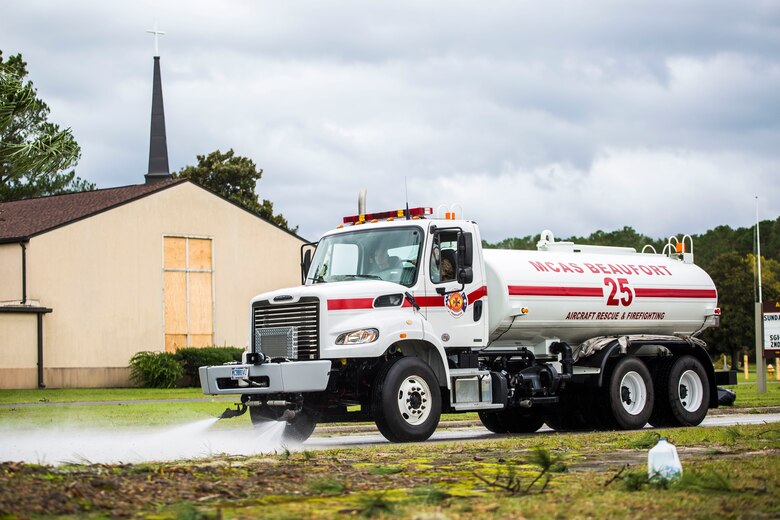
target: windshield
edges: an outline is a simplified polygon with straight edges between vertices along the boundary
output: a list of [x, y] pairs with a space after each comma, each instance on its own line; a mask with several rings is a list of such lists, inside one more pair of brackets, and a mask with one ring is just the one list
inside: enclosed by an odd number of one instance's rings
[[307, 278], [307, 283], [318, 283], [353, 280], [372, 279], [383, 280], [398, 283], [408, 287], [414, 284], [417, 274], [418, 262], [421, 249], [422, 231], [416, 227], [390, 229], [364, 230], [324, 237], [318, 244]]

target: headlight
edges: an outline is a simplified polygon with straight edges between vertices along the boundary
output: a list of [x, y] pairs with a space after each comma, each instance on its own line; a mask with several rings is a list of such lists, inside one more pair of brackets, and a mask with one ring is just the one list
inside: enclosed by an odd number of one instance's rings
[[344, 333], [338, 336], [336, 340], [336, 344], [343, 345], [345, 344], [350, 345], [370, 343], [375, 341], [379, 338], [379, 333], [378, 329], [372, 328], [367, 329], [362, 329]]

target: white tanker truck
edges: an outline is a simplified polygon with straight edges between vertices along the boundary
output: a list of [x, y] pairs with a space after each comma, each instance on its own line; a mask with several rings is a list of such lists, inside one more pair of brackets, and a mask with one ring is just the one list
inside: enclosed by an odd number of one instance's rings
[[447, 213], [438, 219], [430, 208], [407, 209], [346, 217], [342, 225], [302, 249], [303, 285], [258, 295], [250, 302], [250, 342], [241, 363], [199, 368], [204, 394], [240, 396], [240, 401], [222, 417], [237, 416], [249, 410], [252, 422], [284, 421], [287, 440], [305, 441], [319, 422], [375, 421], [381, 433], [392, 442], [423, 441], [435, 431], [442, 413], [477, 412], [485, 427], [496, 433], [534, 432], [546, 422], [553, 429], [636, 429], [649, 422], [657, 426], [698, 425], [717, 402], [715, 370], [698, 333], [719, 323], [716, 288], [708, 275], [693, 263], [692, 239], [671, 239], [662, 252], [555, 242], [551, 231], [543, 232], [536, 251], [482, 249], [478, 224]]

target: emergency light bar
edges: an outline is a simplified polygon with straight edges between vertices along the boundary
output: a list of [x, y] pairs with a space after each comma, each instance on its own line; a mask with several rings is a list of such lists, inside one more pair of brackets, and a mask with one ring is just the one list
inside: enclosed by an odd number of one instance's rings
[[[361, 215], [347, 216], [343, 218], [343, 224], [352, 224], [374, 220], [386, 219], [405, 218], [406, 216], [406, 209], [399, 209], [397, 210], [380, 212]], [[419, 207], [415, 208], [411, 208], [408, 210], [410, 218], [422, 218], [433, 214], [433, 209], [429, 207]]]

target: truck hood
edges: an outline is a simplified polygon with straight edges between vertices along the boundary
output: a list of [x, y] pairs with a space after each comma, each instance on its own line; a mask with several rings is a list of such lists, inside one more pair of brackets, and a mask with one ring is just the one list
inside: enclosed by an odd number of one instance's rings
[[294, 303], [305, 297], [316, 297], [323, 301], [340, 300], [347, 300], [371, 298], [387, 294], [402, 294], [410, 290], [406, 287], [392, 282], [377, 280], [354, 281], [323, 283], [286, 288], [257, 295], [252, 299], [252, 303], [259, 301], [269, 301], [273, 303]]

